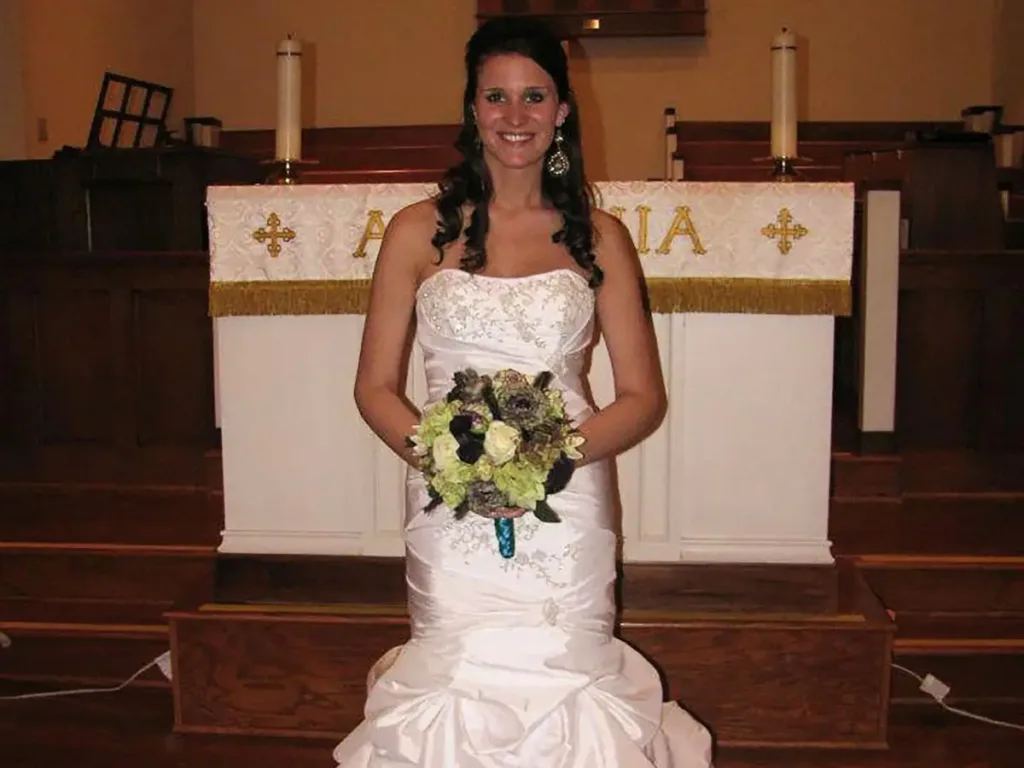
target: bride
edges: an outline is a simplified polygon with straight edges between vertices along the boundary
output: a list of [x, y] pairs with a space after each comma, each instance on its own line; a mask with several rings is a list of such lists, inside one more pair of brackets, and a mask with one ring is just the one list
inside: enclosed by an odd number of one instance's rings
[[[706, 729], [675, 703], [664, 703], [658, 673], [640, 654], [613, 636], [616, 538], [608, 461], [652, 432], [665, 414], [666, 397], [653, 330], [643, 302], [643, 273], [627, 230], [593, 205], [583, 171], [579, 122], [562, 45], [543, 26], [525, 19], [503, 18], [482, 25], [467, 44], [463, 126], [457, 143], [465, 159], [447, 173], [438, 196], [404, 208], [389, 223], [375, 268], [355, 388], [356, 403], [369, 427], [407, 463], [406, 576], [412, 633], [409, 642], [385, 655], [371, 671], [364, 721], [334, 749], [341, 768], [709, 768], [712, 742]], [[425, 364], [430, 401], [443, 399], [457, 370], [471, 367], [483, 374], [510, 367], [529, 374], [550, 371], [585, 442], [568, 486], [547, 499], [561, 522], [540, 522], [531, 514], [514, 520], [517, 552], [510, 558], [499, 554], [493, 521], [472, 513], [458, 521], [444, 504], [426, 512], [431, 497], [407, 440], [421, 417], [402, 397], [405, 346], [414, 322]], [[582, 378], [584, 357], [599, 325], [614, 373], [615, 401], [598, 413], [588, 404]]]

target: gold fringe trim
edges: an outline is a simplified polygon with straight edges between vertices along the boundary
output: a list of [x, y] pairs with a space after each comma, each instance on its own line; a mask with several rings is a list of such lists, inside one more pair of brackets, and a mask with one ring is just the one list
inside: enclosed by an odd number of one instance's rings
[[246, 315], [306, 315], [365, 314], [369, 305], [370, 280], [304, 280], [300, 281], [257, 281], [215, 282], [210, 285], [209, 298], [210, 313], [212, 317]]
[[798, 315], [850, 315], [852, 311], [852, 289], [849, 281], [832, 280], [716, 277], [689, 277], [685, 278], [651, 278], [646, 281], [651, 309], [655, 313], [732, 313]]
[[[711, 277], [651, 278], [646, 281], [651, 309], [656, 314], [683, 313], [728, 313], [847, 316], [852, 313], [852, 290], [849, 281], [825, 280]], [[365, 314], [369, 302], [370, 280], [327, 280], [323, 281], [274, 281], [218, 282], [210, 285], [209, 308], [212, 317], [246, 315], [302, 315]]]

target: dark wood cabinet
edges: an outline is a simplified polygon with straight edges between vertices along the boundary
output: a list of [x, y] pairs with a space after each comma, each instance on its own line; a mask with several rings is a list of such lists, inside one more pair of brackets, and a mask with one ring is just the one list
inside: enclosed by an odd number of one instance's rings
[[702, 37], [706, 35], [707, 0], [477, 0], [477, 18], [480, 23], [491, 18], [505, 16], [532, 16], [547, 21], [563, 39], [603, 37]]

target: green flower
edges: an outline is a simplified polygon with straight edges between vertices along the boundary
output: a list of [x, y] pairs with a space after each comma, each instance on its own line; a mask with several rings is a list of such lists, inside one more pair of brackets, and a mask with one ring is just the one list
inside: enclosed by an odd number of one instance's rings
[[529, 461], [518, 459], [496, 467], [493, 472], [493, 481], [497, 488], [507, 496], [511, 505], [521, 507], [525, 509], [534, 510], [538, 502], [544, 499], [546, 495], [544, 484], [547, 475], [547, 471]]
[[461, 505], [466, 498], [469, 486], [474, 481], [474, 470], [473, 466], [460, 462], [456, 462], [444, 471], [440, 471], [430, 477], [430, 485], [441, 497], [444, 503], [449, 509], [454, 510]]
[[560, 419], [564, 419], [566, 415], [562, 393], [558, 390], [546, 390], [545, 394], [547, 401], [547, 413], [549, 418]]
[[449, 402], [441, 401], [426, 407], [413, 435], [409, 439], [414, 453], [419, 456], [425, 456], [429, 454], [436, 439], [440, 436], [449, 432], [449, 425], [453, 417], [458, 414], [462, 406], [461, 402], [455, 400]]
[[460, 414], [469, 416], [472, 420], [472, 424], [471, 431], [477, 434], [485, 434], [492, 420], [492, 416], [490, 410], [484, 402], [478, 402], [469, 404], [462, 406]]

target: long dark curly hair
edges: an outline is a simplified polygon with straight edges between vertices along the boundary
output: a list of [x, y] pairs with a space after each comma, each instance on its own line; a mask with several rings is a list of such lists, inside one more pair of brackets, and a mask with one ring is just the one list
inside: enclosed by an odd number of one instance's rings
[[[585, 176], [577, 104], [569, 83], [567, 59], [558, 38], [540, 21], [524, 17], [498, 17], [482, 24], [467, 43], [465, 54], [466, 81], [464, 93], [462, 126], [455, 144], [463, 159], [445, 172], [435, 200], [440, 222], [431, 243], [439, 252], [438, 264], [443, 260], [445, 247], [466, 232], [460, 268], [470, 272], [482, 270], [486, 262], [485, 242], [489, 227], [488, 204], [493, 193], [492, 182], [485, 163], [472, 108], [478, 84], [478, 71], [487, 57], [498, 54], [515, 53], [530, 58], [550, 75], [556, 85], [559, 101], [568, 104], [569, 112], [560, 129], [564, 140], [562, 148], [569, 158], [569, 171], [558, 178], [543, 171], [542, 196], [561, 215], [562, 226], [552, 237], [553, 242], [564, 244], [577, 264], [588, 273], [591, 287], [598, 288], [604, 277], [594, 255], [594, 230], [591, 218], [596, 198]], [[463, 207], [468, 201], [473, 207], [468, 228], [463, 219]], [[547, 152], [545, 159], [556, 150], [554, 142]]]

